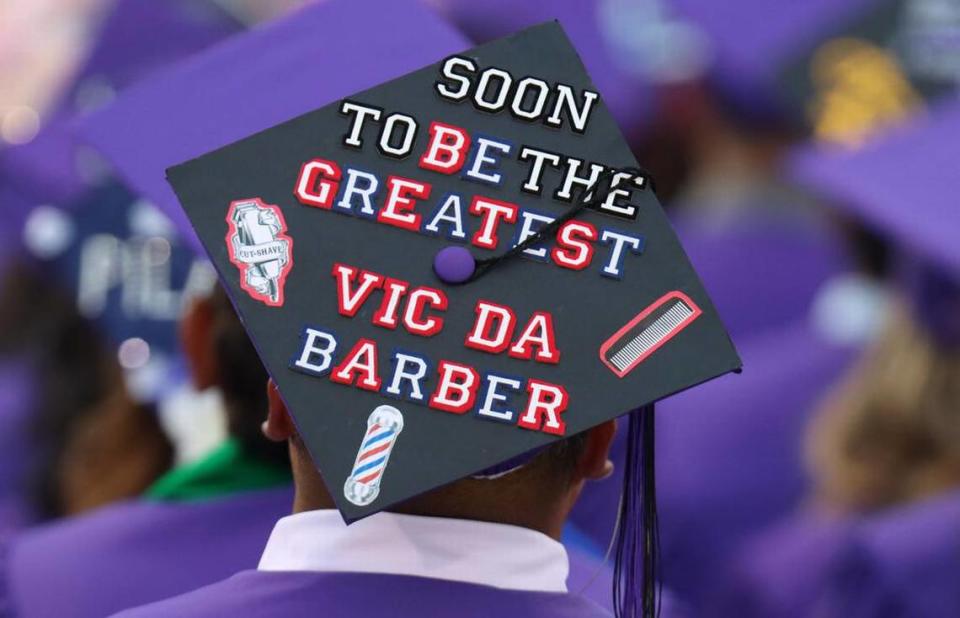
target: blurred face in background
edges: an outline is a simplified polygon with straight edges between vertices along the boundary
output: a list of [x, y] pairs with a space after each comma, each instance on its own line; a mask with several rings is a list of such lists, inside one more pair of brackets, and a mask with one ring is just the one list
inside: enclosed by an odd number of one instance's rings
[[944, 345], [918, 323], [906, 307], [899, 307], [875, 346], [865, 356], [862, 362], [828, 399], [812, 425], [808, 443], [808, 454], [816, 485], [816, 498], [827, 507], [843, 511], [865, 512], [912, 501], [960, 487], [960, 349]]

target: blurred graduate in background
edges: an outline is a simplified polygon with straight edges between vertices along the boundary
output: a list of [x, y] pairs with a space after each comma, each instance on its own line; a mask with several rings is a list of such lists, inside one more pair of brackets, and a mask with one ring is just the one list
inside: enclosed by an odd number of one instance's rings
[[[68, 72], [71, 77], [48, 108], [46, 125], [26, 143], [0, 151], [0, 181], [8, 242], [0, 314], [5, 354], [28, 367], [31, 378], [19, 381], [19, 390], [30, 393], [32, 404], [23, 407], [15, 429], [3, 435], [18, 446], [3, 452], [19, 463], [8, 465], [10, 490], [19, 496], [27, 519], [45, 519], [79, 512], [125, 497], [137, 495], [172, 463], [174, 456], [152, 406], [175, 381], [177, 362], [174, 326], [182, 304], [181, 291], [212, 285], [209, 267], [195, 265], [170, 243], [169, 224], [150, 206], [115, 186], [97, 158], [76, 143], [68, 126], [72, 117], [102, 105], [117, 91], [166, 61], [190, 54], [238, 27], [229, 18], [208, 11], [126, 0], [105, 15], [86, 59]], [[176, 39], [176, 50], [163, 41]]]
[[[27, 144], [1, 151], [3, 203], [17, 255], [5, 269], [2, 305], [4, 349], [32, 369], [35, 406], [21, 406], [16, 429], [3, 437], [18, 447], [2, 453], [11, 457], [11, 490], [23, 513], [20, 524], [94, 511], [15, 536], [11, 525], [3, 541], [0, 614], [18, 616], [97, 616], [183, 590], [176, 576], [216, 579], [257, 558], [258, 539], [289, 503], [289, 492], [254, 491], [289, 485], [289, 465], [282, 449], [272, 448], [258, 433], [265, 402], [262, 367], [241, 360], [257, 359], [224, 296], [216, 293], [212, 266], [192, 253], [163, 213], [112, 178], [108, 166], [74, 138], [74, 118], [106, 104], [116, 93], [164, 64], [192, 54], [240, 28], [237, 20], [210, 3], [121, 0], [108, 12], [87, 60], [77, 69], [45, 128]], [[207, 527], [218, 515], [191, 517], [210, 503], [250, 489], [245, 505], [223, 530], [224, 551], [198, 555], [191, 570], [163, 564], [164, 555], [182, 561], [182, 547], [155, 533], [163, 524], [183, 531], [182, 541], [195, 548], [197, 535], [213, 543]], [[118, 580], [130, 583], [104, 594], [99, 582], [112, 567]], [[178, 344], [177, 323], [186, 306], [181, 335], [186, 364]], [[199, 505], [181, 516], [180, 504]]]
[[814, 480], [808, 511], [764, 534], [744, 550], [732, 577], [720, 582], [721, 616], [736, 608], [740, 615], [821, 616], [949, 616], [960, 611], [954, 578], [960, 566], [960, 456], [958, 442], [960, 399], [960, 258], [955, 237], [960, 225], [953, 199], [960, 186], [955, 170], [960, 132], [960, 107], [955, 100], [940, 101], [929, 111], [855, 149], [812, 147], [798, 153], [791, 163], [792, 175], [840, 210], [882, 234], [894, 247], [892, 272], [898, 299], [877, 341], [824, 402], [807, 435], [807, 453]]

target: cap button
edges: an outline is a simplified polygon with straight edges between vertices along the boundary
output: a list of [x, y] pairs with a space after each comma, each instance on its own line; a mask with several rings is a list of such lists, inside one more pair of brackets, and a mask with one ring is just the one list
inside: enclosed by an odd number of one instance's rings
[[476, 269], [476, 262], [472, 254], [465, 248], [457, 246], [449, 246], [438, 251], [434, 259], [434, 271], [443, 282], [450, 284], [463, 283], [472, 277]]

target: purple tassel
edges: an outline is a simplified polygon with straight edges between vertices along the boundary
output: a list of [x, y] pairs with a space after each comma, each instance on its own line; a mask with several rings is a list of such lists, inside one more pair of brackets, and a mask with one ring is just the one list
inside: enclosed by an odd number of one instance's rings
[[630, 413], [623, 485], [617, 531], [613, 589], [615, 617], [620, 618], [656, 618], [660, 613], [659, 552], [659, 535], [656, 502], [654, 431], [654, 404], [649, 404]]

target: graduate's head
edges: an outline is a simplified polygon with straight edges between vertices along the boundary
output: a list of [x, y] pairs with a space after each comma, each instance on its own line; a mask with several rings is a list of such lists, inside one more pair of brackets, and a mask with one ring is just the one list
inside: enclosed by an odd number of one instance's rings
[[[615, 421], [607, 421], [587, 431], [554, 443], [534, 455], [518, 459], [515, 466], [510, 466], [462, 479], [399, 503], [388, 510], [402, 513], [460, 518], [513, 524], [535, 529], [558, 538], [564, 521], [579, 496], [585, 482], [607, 478], [614, 468], [608, 456], [616, 429]], [[271, 380], [266, 389], [269, 402], [268, 419], [263, 424], [263, 432], [272, 441], [288, 443], [297, 491], [295, 510], [300, 511], [334, 507], [334, 502], [275, 386]]]
[[960, 290], [960, 256], [955, 231], [960, 228], [960, 215], [954, 204], [960, 185], [956, 175], [945, 172], [956, 156], [955, 141], [960, 132], [960, 106], [945, 102], [908, 124], [878, 136], [858, 149], [844, 150], [813, 148], [795, 154], [790, 171], [796, 180], [829, 199], [834, 206], [857, 218], [890, 243], [890, 284], [900, 299], [880, 340], [826, 404], [813, 425], [808, 448], [820, 497], [827, 503], [847, 510], [864, 511], [908, 501], [960, 485]]
[[905, 304], [898, 307], [878, 341], [823, 405], [811, 428], [808, 451], [819, 500], [838, 509], [863, 512], [913, 500], [960, 486], [960, 346], [946, 344], [938, 334], [928, 329]]
[[33, 512], [40, 518], [54, 518], [75, 514], [124, 498], [137, 496], [170, 466], [173, 452], [152, 411], [136, 403], [128, 392], [115, 350], [95, 323], [81, 313], [68, 286], [50, 274], [50, 268], [41, 261], [21, 256], [6, 265], [0, 287], [0, 355], [21, 359], [32, 368], [36, 381], [30, 420], [31, 465], [24, 480]]
[[192, 382], [197, 391], [216, 387], [224, 399], [230, 435], [239, 441], [247, 453], [278, 464], [287, 465], [286, 451], [263, 438], [260, 428], [268, 404], [262, 384], [266, 381], [266, 373], [252, 344], [223, 289], [218, 285], [211, 293], [192, 302], [181, 321], [181, 342], [189, 362]]

